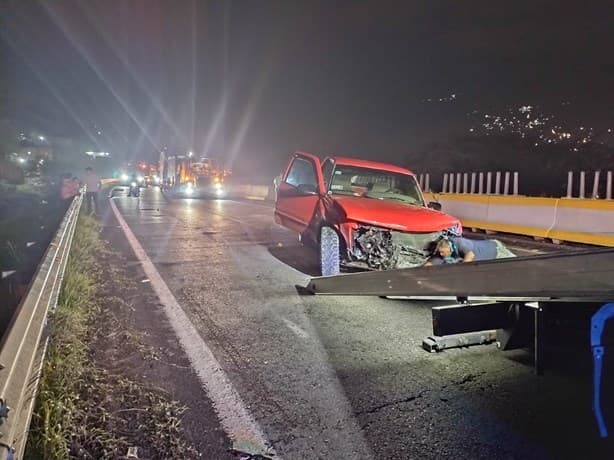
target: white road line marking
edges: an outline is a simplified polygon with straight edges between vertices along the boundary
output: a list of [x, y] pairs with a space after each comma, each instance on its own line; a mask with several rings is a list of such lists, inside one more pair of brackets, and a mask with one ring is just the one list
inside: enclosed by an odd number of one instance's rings
[[306, 332], [294, 323], [291, 321], [285, 318], [283, 318], [283, 320], [289, 329], [292, 331], [301, 338], [308, 339], [309, 337], [308, 333]]
[[135, 254], [142, 264], [143, 268], [162, 304], [165, 312], [178, 338], [214, 407], [224, 429], [233, 442], [233, 448], [256, 454], [275, 456], [275, 452], [269, 444], [257, 423], [248, 410], [213, 354], [189, 319], [164, 281], [138, 240], [121, 215], [113, 200], [110, 200], [111, 206], [116, 217]]

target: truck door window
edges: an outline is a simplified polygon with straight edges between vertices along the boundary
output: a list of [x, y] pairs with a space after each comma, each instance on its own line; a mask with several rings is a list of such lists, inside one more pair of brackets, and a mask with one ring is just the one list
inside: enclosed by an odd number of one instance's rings
[[318, 188], [318, 184], [314, 164], [305, 158], [297, 157], [294, 161], [287, 176], [286, 181], [289, 184], [299, 188], [299, 186], [307, 186], [314, 191], [317, 192]]

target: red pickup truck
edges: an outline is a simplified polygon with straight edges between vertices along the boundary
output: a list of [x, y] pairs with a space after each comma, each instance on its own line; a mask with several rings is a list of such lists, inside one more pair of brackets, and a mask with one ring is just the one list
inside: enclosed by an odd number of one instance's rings
[[430, 255], [435, 243], [446, 234], [458, 236], [462, 234], [462, 228], [459, 220], [440, 211], [440, 204], [432, 202], [427, 204], [414, 174], [409, 170], [389, 164], [341, 157], [328, 157], [322, 161], [313, 154], [297, 152], [292, 157], [276, 188], [275, 222], [299, 233], [302, 242], [315, 244], [319, 250], [321, 274], [326, 276], [339, 273], [341, 266], [375, 270], [422, 266]]

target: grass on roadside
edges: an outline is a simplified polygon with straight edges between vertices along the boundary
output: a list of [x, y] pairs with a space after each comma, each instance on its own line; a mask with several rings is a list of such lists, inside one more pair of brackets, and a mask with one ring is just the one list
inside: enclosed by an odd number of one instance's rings
[[103, 249], [97, 237], [96, 224], [92, 219], [81, 216], [74, 237], [58, 302], [58, 307], [51, 321], [50, 337], [30, 433], [27, 453], [30, 458], [69, 458], [70, 447], [67, 441], [79, 408], [79, 382], [83, 375], [87, 357], [87, 333], [89, 320], [97, 307], [94, 296], [97, 272], [94, 254]]
[[99, 264], [98, 259], [105, 249], [99, 237], [97, 224], [94, 219], [82, 215], [79, 219], [56, 312], [52, 317], [49, 343], [34, 414], [33, 414], [25, 457], [30, 459], [109, 458], [125, 458], [129, 447], [136, 446], [145, 447], [149, 458], [197, 458], [198, 454], [182, 442], [179, 418], [184, 409], [168, 399], [161, 389], [149, 388], [124, 376], [115, 374], [97, 365], [89, 348], [91, 339], [100, 334], [100, 328], [108, 325], [101, 314], [98, 294], [105, 268]]

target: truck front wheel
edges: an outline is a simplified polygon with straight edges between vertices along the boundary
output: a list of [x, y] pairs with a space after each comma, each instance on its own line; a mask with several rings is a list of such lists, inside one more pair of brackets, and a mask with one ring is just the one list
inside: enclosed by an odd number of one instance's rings
[[322, 276], [330, 276], [339, 274], [340, 268], [339, 236], [333, 228], [329, 227], [322, 227], [320, 231], [320, 270]]

